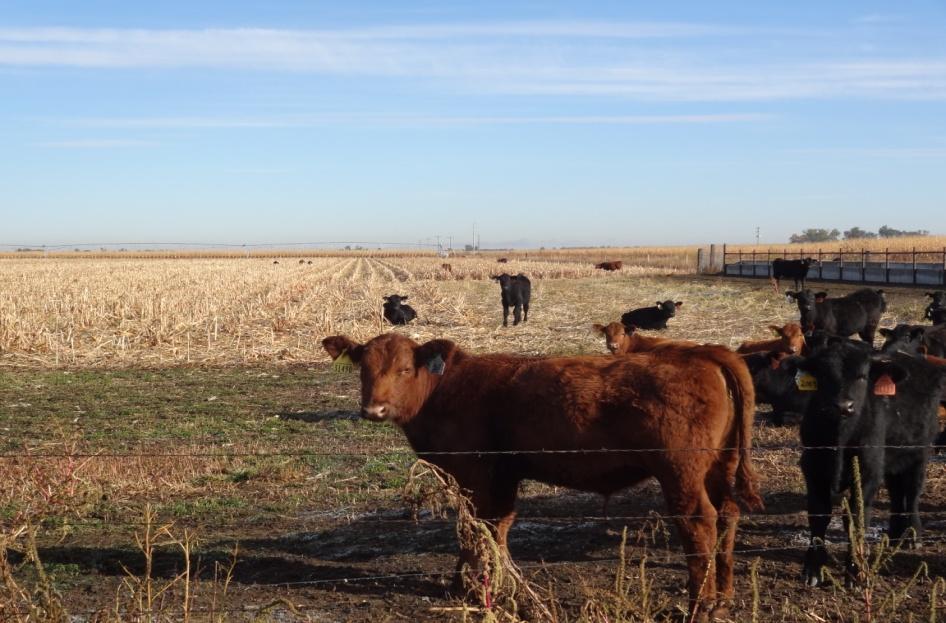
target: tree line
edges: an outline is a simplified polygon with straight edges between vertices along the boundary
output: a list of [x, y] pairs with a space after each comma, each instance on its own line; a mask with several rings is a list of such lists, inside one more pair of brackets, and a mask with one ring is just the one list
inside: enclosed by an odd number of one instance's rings
[[[904, 237], [909, 236], [927, 236], [930, 232], [926, 230], [900, 230], [884, 225], [875, 232], [864, 230], [859, 227], [853, 227], [843, 232], [843, 240], [849, 240]], [[842, 232], [837, 229], [809, 228], [799, 233], [790, 235], [789, 243], [814, 243], [838, 241], [842, 236]]]

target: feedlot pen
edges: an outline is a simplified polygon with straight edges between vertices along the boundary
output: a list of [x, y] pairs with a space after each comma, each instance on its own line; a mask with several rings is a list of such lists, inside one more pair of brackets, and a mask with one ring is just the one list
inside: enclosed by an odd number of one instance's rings
[[815, 258], [820, 262], [809, 267], [807, 280], [926, 286], [946, 286], [946, 251], [898, 251], [840, 251], [820, 250], [816, 252], [782, 251], [727, 251], [724, 244], [723, 257], [723, 275], [732, 276], [770, 278], [772, 269], [772, 260], [779, 258], [790, 259]]
[[[294, 328], [303, 344], [286, 358], [281, 341], [269, 359], [234, 364], [173, 362], [83, 366], [17, 363], [0, 366], [0, 535], [7, 550], [0, 564], [22, 593], [0, 583], [0, 620], [29, 620], [30, 604], [52, 613], [57, 602], [73, 621], [182, 620], [186, 611], [192, 620], [353, 621], [479, 621], [487, 617], [483, 602], [468, 606], [444, 593], [455, 563], [456, 535], [452, 513], [433, 510], [405, 491], [413, 455], [397, 429], [358, 418], [359, 376], [331, 372], [327, 357], [304, 343], [324, 337], [325, 330], [302, 324]], [[397, 288], [419, 309], [443, 309], [400, 331], [417, 338], [452, 337], [472, 352], [604, 353], [603, 340], [590, 329], [591, 323], [616, 319], [629, 308], [669, 298], [685, 302], [665, 335], [731, 345], [768, 336], [766, 326], [797, 320], [797, 309], [757, 281], [698, 277], [619, 275], [535, 280], [529, 323], [502, 330], [498, 288], [484, 281], [400, 281], [352, 294], [330, 320], [336, 330], [363, 339], [377, 333], [373, 319], [353, 325], [349, 305], [368, 305]], [[553, 604], [559, 621], [680, 621], [685, 602], [686, 562], [656, 483], [650, 482], [612, 497], [605, 517], [601, 497], [529, 482], [523, 485], [518, 520], [510, 534], [511, 553], [528, 581]], [[899, 552], [878, 569], [867, 589], [804, 588], [799, 578], [807, 539], [804, 486], [799, 468], [798, 425], [772, 426], [761, 408], [756, 422], [753, 458], [767, 510], [743, 517], [737, 537], [736, 600], [732, 621], [878, 621], [935, 620], [943, 603], [942, 577], [946, 576], [946, 463], [931, 462], [921, 508], [926, 534], [922, 550]], [[891, 288], [884, 326], [920, 320], [925, 301], [915, 290]], [[876, 548], [890, 506], [882, 490], [865, 540]], [[843, 559], [845, 537], [839, 508], [829, 534], [831, 552]]]

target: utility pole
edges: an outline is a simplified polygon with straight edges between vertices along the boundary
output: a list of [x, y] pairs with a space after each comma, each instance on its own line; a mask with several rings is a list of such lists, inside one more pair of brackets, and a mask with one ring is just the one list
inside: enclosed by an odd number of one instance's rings
[[757, 226], [755, 229], [755, 233], [756, 243], [757, 247], [760, 243], [760, 227]]
[[473, 231], [472, 244], [474, 253], [477, 249], [477, 239], [476, 228], [476, 224], [474, 221], [473, 226]]

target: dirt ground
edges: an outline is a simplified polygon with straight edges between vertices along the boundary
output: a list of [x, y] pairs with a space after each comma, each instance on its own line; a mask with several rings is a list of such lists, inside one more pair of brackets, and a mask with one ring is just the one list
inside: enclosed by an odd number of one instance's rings
[[[358, 419], [358, 377], [331, 372], [327, 359], [250, 367], [0, 368], [0, 518], [5, 528], [26, 515], [38, 521], [37, 548], [45, 572], [73, 621], [90, 621], [115, 611], [139, 608], [151, 577], [152, 612], [173, 619], [181, 612], [185, 590], [195, 619], [304, 621], [439, 621], [483, 618], [444, 591], [455, 564], [455, 522], [422, 509], [415, 515], [402, 494], [413, 456], [398, 430]], [[922, 507], [927, 534], [922, 550], [901, 552], [881, 566], [870, 589], [804, 588], [799, 577], [807, 537], [796, 425], [772, 426], [762, 408], [756, 419], [754, 460], [767, 510], [742, 519], [737, 540], [737, 602], [731, 620], [785, 621], [936, 620], [946, 569], [946, 462], [932, 461]], [[523, 486], [519, 519], [509, 536], [512, 555], [532, 584], [553, 598], [560, 620], [600, 620], [588, 603], [611, 603], [618, 573], [629, 588], [624, 611], [608, 620], [679, 619], [685, 604], [685, 568], [673, 527], [659, 517], [664, 505], [655, 482], [613, 496], [604, 517], [601, 497], [529, 482]], [[794, 307], [772, 296], [762, 281], [669, 278], [653, 288], [707, 304], [706, 311], [684, 307], [691, 317], [671, 322], [671, 334], [730, 344], [738, 332], [710, 321], [716, 288], [727, 294], [725, 313], [735, 313], [744, 294], [763, 336], [766, 323], [795, 318]], [[923, 291], [887, 289], [891, 307], [884, 324], [920, 319]], [[43, 584], [20, 539], [8, 551], [17, 583], [28, 591]], [[567, 284], [545, 283], [545, 293], [599, 288], [620, 289], [618, 280], [573, 280]], [[154, 513], [155, 548], [149, 564], [139, 545], [146, 531], [146, 508]], [[572, 352], [603, 352], [603, 346], [583, 328]], [[878, 537], [886, 519], [887, 500], [882, 493], [868, 537]], [[844, 532], [838, 519], [829, 534], [832, 552], [843, 557]], [[512, 327], [490, 339], [490, 350], [508, 334], [510, 349], [519, 351]], [[626, 526], [629, 545], [622, 563], [621, 538]], [[833, 295], [851, 289], [831, 285]], [[588, 322], [604, 320], [588, 310]]]

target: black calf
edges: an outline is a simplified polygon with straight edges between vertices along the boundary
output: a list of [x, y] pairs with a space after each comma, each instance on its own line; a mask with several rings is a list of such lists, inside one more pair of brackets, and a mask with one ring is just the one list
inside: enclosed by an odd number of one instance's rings
[[417, 314], [411, 306], [402, 302], [408, 300], [408, 296], [391, 295], [384, 297], [383, 312], [384, 318], [394, 325], [405, 325], [416, 318]]
[[628, 330], [633, 328], [661, 330], [667, 328], [667, 321], [674, 316], [678, 308], [682, 306], [683, 302], [675, 302], [671, 300], [662, 302], [658, 301], [654, 307], [641, 308], [630, 311], [622, 315], [621, 322]]
[[[823, 582], [823, 569], [828, 560], [824, 539], [833, 508], [833, 499], [853, 486], [853, 465], [856, 458], [859, 467], [865, 522], [869, 524], [873, 499], [883, 480], [891, 500], [890, 537], [895, 540], [906, 539], [908, 545], [915, 542], [920, 533], [919, 500], [924, 484], [931, 443], [938, 433], [938, 405], [946, 384], [946, 370], [905, 354], [880, 355], [873, 353], [869, 345], [833, 337], [827, 345], [799, 364], [799, 369], [811, 376], [816, 384], [801, 425], [802, 454], [801, 465], [807, 488], [807, 506], [812, 542], [805, 556], [804, 573], [807, 584], [814, 586]], [[858, 573], [849, 551], [847, 563], [848, 580], [855, 580]], [[851, 508], [857, 508], [852, 492]]]
[[[521, 273], [514, 276], [504, 273], [498, 276], [491, 276], [491, 279], [498, 281], [501, 288], [501, 298], [503, 309], [503, 326], [508, 326], [509, 307], [514, 307], [514, 326], [520, 323], [520, 319], [527, 322], [531, 295], [531, 281]], [[524, 318], [520, 313], [524, 311]]]

